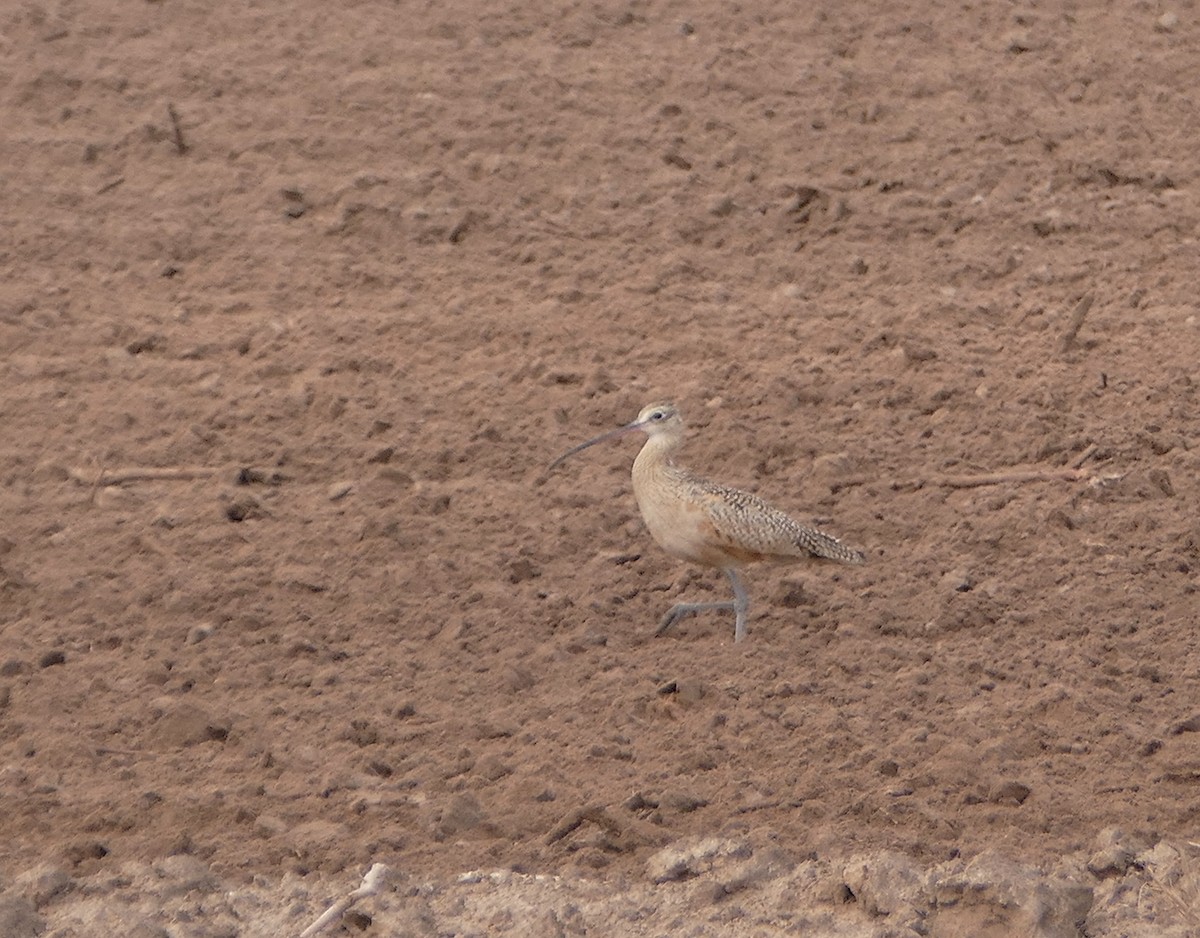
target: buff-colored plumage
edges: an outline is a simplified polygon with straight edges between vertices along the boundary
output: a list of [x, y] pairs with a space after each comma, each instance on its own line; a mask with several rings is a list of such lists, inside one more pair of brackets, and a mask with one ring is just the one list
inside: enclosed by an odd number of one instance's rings
[[601, 441], [636, 429], [645, 432], [648, 438], [633, 464], [632, 478], [639, 509], [653, 538], [667, 553], [682, 560], [724, 570], [734, 586], [734, 603], [677, 604], [667, 615], [658, 629], [660, 633], [681, 616], [708, 609], [732, 609], [736, 614], [735, 641], [744, 637], [748, 599], [734, 568], [755, 561], [794, 562], [804, 558], [821, 558], [852, 564], [865, 563], [865, 555], [823, 532], [800, 524], [755, 495], [698, 478], [673, 462], [673, 454], [682, 442], [684, 425], [678, 409], [668, 401], [645, 406], [635, 422], [575, 447], [554, 462], [554, 466], [573, 453]]

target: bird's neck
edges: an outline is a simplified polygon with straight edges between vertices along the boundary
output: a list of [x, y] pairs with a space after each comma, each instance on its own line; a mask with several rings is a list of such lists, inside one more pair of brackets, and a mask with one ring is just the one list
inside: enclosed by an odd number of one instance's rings
[[649, 437], [634, 461], [633, 474], [635, 481], [641, 478], [648, 478], [662, 474], [669, 474], [676, 471], [673, 461], [673, 455], [680, 445], [680, 439], [673, 435], [662, 434]]

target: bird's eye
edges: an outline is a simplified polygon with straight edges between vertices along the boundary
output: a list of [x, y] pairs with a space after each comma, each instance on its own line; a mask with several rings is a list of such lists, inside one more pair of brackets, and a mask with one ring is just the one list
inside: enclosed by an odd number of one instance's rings
[[663, 411], [656, 411], [652, 414], [650, 419], [656, 421], [660, 421], [664, 419], [666, 415]]

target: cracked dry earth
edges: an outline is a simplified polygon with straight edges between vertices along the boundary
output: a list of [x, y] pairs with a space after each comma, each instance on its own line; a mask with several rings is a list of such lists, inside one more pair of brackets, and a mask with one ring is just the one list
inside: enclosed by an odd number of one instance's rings
[[[29, 0], [0, 9], [0, 187], [6, 212], [0, 251], [0, 935], [159, 937], [297, 935], [378, 862], [393, 875], [326, 932], [383, 935], [1187, 936], [1197, 934], [1200, 779], [1196, 236], [1200, 24], [1194, 4], [635, 2], [491, 4]], [[654, 625], [672, 602], [727, 598], [724, 578], [672, 562], [648, 539], [629, 491], [633, 441], [589, 450], [547, 475], [553, 456], [668, 396], [691, 424], [683, 462], [704, 476], [744, 488], [866, 550], [867, 566], [751, 567], [749, 640], [735, 647], [727, 615], [697, 615], [655, 639]]]

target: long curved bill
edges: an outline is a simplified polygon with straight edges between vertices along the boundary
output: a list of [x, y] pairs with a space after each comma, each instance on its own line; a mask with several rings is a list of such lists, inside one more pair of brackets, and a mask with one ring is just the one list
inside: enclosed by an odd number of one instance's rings
[[575, 446], [558, 457], [548, 466], [547, 471], [551, 471], [568, 458], [573, 455], [583, 450], [599, 443], [618, 438], [628, 433], [642, 429], [642, 423], [635, 421], [631, 423], [608, 432]]

